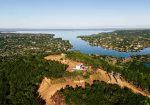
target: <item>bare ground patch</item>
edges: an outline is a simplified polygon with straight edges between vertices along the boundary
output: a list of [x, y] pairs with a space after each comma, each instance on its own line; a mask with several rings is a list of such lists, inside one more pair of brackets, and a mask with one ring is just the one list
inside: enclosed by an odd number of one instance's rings
[[[139, 88], [138, 88], [134, 85], [126, 81], [121, 77], [115, 76], [110, 73], [107, 72], [101, 69], [97, 69], [97, 70], [94, 74], [90, 75], [90, 78], [88, 79], [84, 79], [81, 77], [80, 76], [76, 78], [62, 78], [55, 80], [51, 80], [45, 77], [40, 85], [39, 90], [38, 88], [38, 92], [40, 96], [40, 97], [46, 101], [46, 105], [56, 105], [52, 98], [57, 91], [63, 88], [64, 88], [69, 85], [75, 88], [77, 86], [82, 86], [84, 89], [86, 83], [92, 84], [94, 80], [98, 80], [103, 81], [109, 84], [116, 84], [122, 87], [126, 87], [130, 89], [135, 93], [137, 93], [141, 94], [150, 98], [150, 93], [146, 92]], [[64, 64], [68, 64], [70, 66], [66, 69], [68, 70], [71, 70], [73, 68], [78, 64], [82, 62], [78, 62], [67, 59], [63, 60], [61, 59], [61, 55], [52, 55], [50, 56], [45, 57], [46, 60], [53, 60], [58, 61]]]

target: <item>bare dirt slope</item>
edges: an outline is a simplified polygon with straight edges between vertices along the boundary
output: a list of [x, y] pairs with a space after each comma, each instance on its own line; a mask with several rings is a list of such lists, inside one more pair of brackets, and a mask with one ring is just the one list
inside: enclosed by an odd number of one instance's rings
[[73, 61], [72, 60], [65, 58], [66, 59], [61, 59], [64, 58], [60, 55], [51, 55], [46, 57], [43, 59], [49, 60], [53, 60], [61, 62], [61, 63], [69, 65], [69, 68], [68, 66], [67, 70], [71, 70], [76, 67], [76, 65], [81, 63], [83, 62], [79, 62]]
[[[53, 81], [45, 77], [40, 85], [39, 90], [38, 88], [38, 92], [40, 96], [40, 97], [46, 101], [46, 105], [54, 105], [56, 104], [52, 101], [51, 97], [59, 90], [66, 87], [67, 85], [71, 86], [75, 88], [77, 86], [82, 86], [84, 89], [85, 85], [85, 82], [92, 84], [94, 80], [97, 80], [104, 81], [110, 84], [117, 84], [122, 87], [126, 87], [130, 89], [135, 93], [137, 93], [141, 94], [150, 98], [150, 93], [143, 91], [132, 84], [125, 81], [122, 77], [114, 75], [111, 74], [113, 73], [109, 73], [101, 69], [98, 69], [94, 74], [90, 75], [90, 78], [85, 80], [81, 77], [73, 78], [61, 78], [57, 80], [53, 80]], [[76, 64], [81, 63], [79, 62], [74, 61], [67, 59], [63, 60], [59, 60], [61, 59], [61, 56], [59, 55], [52, 55], [54, 56], [49, 56], [45, 57], [45, 59], [50, 60], [55, 60], [65, 64], [68, 64], [69, 66], [68, 70], [69, 70], [75, 67]]]
[[68, 85], [74, 87], [74, 88], [78, 85], [79, 86], [83, 86], [84, 88], [85, 84], [85, 81], [83, 79], [78, 81], [76, 80], [72, 81], [74, 80], [70, 81], [62, 82], [58, 83], [54, 83], [54, 82], [53, 80], [53, 84], [51, 80], [45, 77], [42, 82], [38, 90], [38, 92], [40, 95], [40, 97], [46, 101], [46, 105], [54, 105], [56, 104], [52, 101], [51, 97], [59, 90], [66, 87]]

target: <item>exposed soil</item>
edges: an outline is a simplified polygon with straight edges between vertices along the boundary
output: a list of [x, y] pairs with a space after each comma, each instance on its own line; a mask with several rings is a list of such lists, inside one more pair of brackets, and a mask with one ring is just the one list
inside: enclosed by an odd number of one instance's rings
[[[130, 89], [135, 93], [137, 93], [141, 94], [150, 98], [150, 93], [146, 92], [139, 88], [138, 88], [134, 85], [130, 83], [129, 83], [123, 79], [123, 78], [118, 75], [114, 75], [111, 73], [109, 73], [101, 69], [98, 69], [94, 74], [90, 75], [90, 78], [88, 79], [83, 79], [82, 77], [72, 78], [61, 78], [57, 80], [51, 80], [45, 77], [42, 81], [38, 90], [40, 97], [46, 101], [46, 105], [58, 105], [56, 101], [60, 98], [60, 96], [57, 100], [57, 98], [54, 98], [55, 93], [57, 93], [57, 91], [63, 88], [64, 89], [67, 85], [71, 86], [75, 88], [77, 86], [82, 86], [84, 89], [86, 83], [92, 84], [94, 80], [98, 80], [103, 81], [110, 84], [117, 84], [123, 88], [124, 87], [126, 87]], [[61, 59], [61, 55], [55, 55], [51, 56], [48, 56], [44, 58], [47, 60], [55, 60], [65, 64], [68, 64], [69, 66], [67, 70], [70, 70], [75, 67], [76, 63], [77, 64], [82, 62], [78, 62], [67, 59], [63, 60], [59, 60]], [[60, 101], [60, 102], [63, 101], [61, 97]]]
[[51, 55], [46, 57], [43, 59], [49, 60], [53, 60], [61, 62], [61, 63], [69, 65], [70, 66], [66, 69], [69, 71], [76, 67], [76, 65], [81, 63], [83, 62], [78, 62], [70, 60], [71, 59], [67, 59], [65, 58], [64, 60], [63, 56], [59, 55]]

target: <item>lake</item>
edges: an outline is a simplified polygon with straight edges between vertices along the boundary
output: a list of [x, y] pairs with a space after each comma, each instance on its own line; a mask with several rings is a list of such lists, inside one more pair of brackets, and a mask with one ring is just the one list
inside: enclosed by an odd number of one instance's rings
[[150, 62], [144, 62], [143, 64], [148, 67], [150, 67]]
[[139, 55], [150, 54], [150, 48], [146, 48], [138, 52], [120, 52], [115, 50], [105, 49], [101, 47], [94, 46], [94, 47], [89, 45], [88, 42], [86, 42], [76, 37], [82, 35], [87, 35], [96, 34], [104, 32], [110, 32], [114, 30], [49, 30], [43, 31], [39, 30], [41, 31], [35, 30], [37, 31], [18, 31], [16, 32], [23, 33], [42, 33], [55, 34], [55, 37], [58, 38], [60, 37], [65, 40], [69, 40], [70, 42], [73, 46], [74, 47], [70, 50], [78, 50], [82, 53], [91, 54], [97, 54], [106, 55], [120, 57], [128, 57], [132, 55]]

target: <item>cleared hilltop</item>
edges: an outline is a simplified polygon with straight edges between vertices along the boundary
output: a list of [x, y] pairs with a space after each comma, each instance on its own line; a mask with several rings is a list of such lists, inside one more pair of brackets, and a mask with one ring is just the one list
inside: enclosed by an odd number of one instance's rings
[[68, 51], [68, 49], [72, 47], [69, 41], [62, 40], [61, 38], [55, 38], [50, 34], [30, 34], [8, 33], [0, 33], [0, 86], [0, 96], [2, 96], [0, 99], [0, 105], [40, 105], [51, 104], [58, 105], [62, 104], [85, 105], [95, 105], [99, 104], [104, 105], [113, 105], [117, 104], [126, 105], [145, 105], [150, 104], [150, 99], [148, 98], [150, 93], [150, 68], [144, 65], [145, 62], [149, 62], [150, 55], [133, 56], [128, 58], [120, 58], [116, 57], [99, 55], [89, 54], [83, 54], [79, 52], [75, 51]]
[[[114, 74], [110, 72], [108, 72], [98, 68], [95, 71], [96, 72], [90, 73], [95, 70], [90, 69], [88, 69], [84, 75], [86, 75], [86, 73], [90, 72], [89, 78], [84, 78], [84, 76], [74, 76], [70, 78], [71, 77], [66, 77], [54, 80], [48, 79], [49, 78], [44, 78], [38, 90], [40, 97], [46, 101], [46, 105], [55, 105], [55, 103], [56, 103], [52, 97], [57, 93], [55, 92], [62, 90], [60, 89], [64, 89], [65, 92], [65, 88], [68, 86], [73, 88], [82, 87], [83, 89], [86, 88], [87, 84], [92, 85], [95, 80], [107, 82], [105, 83], [110, 84], [114, 84], [118, 85], [122, 88], [126, 87], [127, 88], [131, 89], [134, 93], [138, 94], [142, 94], [142, 95], [150, 98], [150, 93], [142, 90], [142, 89], [137, 87], [133, 84], [128, 82], [124, 79], [118, 74]], [[58, 61], [64, 64], [67, 64], [68, 66], [67, 70], [72, 73], [75, 72], [81, 72], [79, 71], [70, 71], [78, 64], [83, 63], [78, 61], [74, 61], [67, 58], [65, 58], [61, 55], [51, 55], [44, 58], [47, 60], [51, 60]], [[68, 92], [66, 95], [69, 95]], [[70, 101], [69, 101], [70, 103], [72, 102]], [[68, 96], [66, 97], [69, 98]]]

